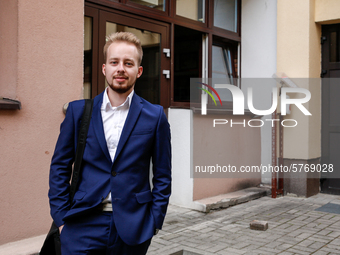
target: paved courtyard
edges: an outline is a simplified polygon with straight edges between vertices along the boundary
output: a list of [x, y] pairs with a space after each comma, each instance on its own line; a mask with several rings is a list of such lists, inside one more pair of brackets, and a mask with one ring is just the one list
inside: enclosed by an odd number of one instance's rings
[[[208, 213], [204, 213], [170, 205], [163, 229], [153, 240], [147, 255], [196, 255], [221, 254], [219, 255], [236, 254], [279, 254], [283, 255], [300, 254], [313, 254], [317, 255], [332, 254], [340, 254], [340, 213], [340, 209], [340, 196], [320, 194], [309, 198], [299, 198], [287, 196], [275, 199], [265, 197], [221, 210], [212, 211]], [[249, 224], [254, 220], [267, 221], [269, 226], [267, 231], [251, 230]], [[333, 213], [314, 210], [327, 204], [333, 206]]]

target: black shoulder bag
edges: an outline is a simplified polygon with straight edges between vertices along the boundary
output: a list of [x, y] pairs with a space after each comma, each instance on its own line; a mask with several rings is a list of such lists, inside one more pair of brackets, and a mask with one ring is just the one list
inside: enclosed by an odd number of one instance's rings
[[[72, 177], [70, 189], [70, 201], [72, 201], [77, 188], [78, 183], [80, 174], [80, 169], [83, 155], [85, 147], [88, 130], [92, 113], [93, 99], [86, 99], [85, 104], [84, 111], [82, 116], [81, 125], [78, 138], [76, 153], [73, 172]], [[61, 255], [61, 247], [59, 229], [53, 220], [50, 230], [47, 235], [39, 254], [42, 255]]]

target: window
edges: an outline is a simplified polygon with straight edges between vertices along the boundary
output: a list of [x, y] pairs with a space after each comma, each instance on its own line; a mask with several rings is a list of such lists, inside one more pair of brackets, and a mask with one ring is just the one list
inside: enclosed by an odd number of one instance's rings
[[330, 33], [330, 51], [329, 49], [330, 55], [330, 62], [339, 62], [340, 60], [340, 50], [339, 52], [340, 44], [339, 38], [340, 33], [339, 33], [336, 31]]
[[[84, 96], [93, 97], [102, 92], [105, 87], [105, 81], [100, 68], [103, 62], [102, 51], [105, 41], [105, 35], [114, 31], [133, 31], [141, 38], [144, 52], [144, 56], [142, 64], [144, 68], [143, 75], [137, 81], [135, 89], [136, 93], [153, 103], [158, 103], [165, 107], [190, 107], [190, 78], [212, 78], [223, 77], [228, 79], [231, 84], [237, 85], [237, 79], [239, 75], [238, 64], [239, 45], [241, 40], [239, 24], [240, 16], [240, 0], [121, 0], [85, 0], [84, 74]], [[198, 89], [196, 97], [199, 98]]]
[[197, 77], [201, 77], [201, 65], [202, 37], [202, 33], [198, 32], [194, 30], [179, 26], [175, 26], [175, 32], [174, 55], [174, 101], [179, 102], [190, 102], [190, 86], [187, 85], [190, 84], [190, 78]]
[[165, 4], [166, 0], [128, 0], [131, 2], [151, 8], [158, 10], [165, 11]]
[[92, 92], [91, 94], [92, 82], [92, 54], [93, 56], [92, 49], [92, 17], [86, 17], [85, 15], [84, 20], [84, 67], [83, 88], [84, 98], [87, 99], [91, 98]]
[[229, 84], [233, 84], [233, 78], [232, 61], [230, 49], [229, 47], [224, 47], [213, 45], [212, 50], [212, 78], [222, 78], [227, 79], [228, 83]]
[[237, 0], [214, 0], [214, 26], [227, 30], [234, 32], [237, 32], [238, 22], [237, 23], [238, 17], [238, 7]]
[[176, 0], [176, 15], [178, 15], [186, 18], [191, 19], [196, 21], [205, 22], [204, 17], [204, 1], [202, 0]]
[[[212, 79], [215, 80], [223, 79], [223, 81], [227, 81], [228, 84], [237, 85], [237, 82], [235, 78], [237, 78], [237, 59], [233, 55], [235, 51], [232, 46], [228, 45], [222, 45], [224, 46], [217, 45], [213, 45], [212, 52]], [[224, 89], [220, 90], [221, 89], [216, 89], [220, 96], [222, 101], [232, 101], [232, 96], [230, 92]]]

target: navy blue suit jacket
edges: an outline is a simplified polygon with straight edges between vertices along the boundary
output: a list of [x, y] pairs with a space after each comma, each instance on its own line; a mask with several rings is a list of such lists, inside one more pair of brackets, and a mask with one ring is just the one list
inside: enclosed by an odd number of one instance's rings
[[[62, 225], [73, 217], [88, 212], [98, 206], [110, 192], [112, 196], [113, 216], [117, 231], [124, 242], [130, 245], [140, 244], [153, 236], [155, 229], [161, 229], [166, 212], [171, 191], [171, 159], [170, 128], [162, 107], [158, 105], [154, 105], [134, 94], [131, 103], [129, 112], [123, 128], [115, 156], [114, 161], [111, 160], [106, 143], [101, 114], [103, 92], [94, 99], [93, 109], [83, 159], [80, 182], [72, 203], [69, 202], [69, 185], [75, 154], [79, 129], [84, 106], [84, 100], [73, 101], [69, 104], [65, 118], [61, 125], [60, 132], [51, 164], [49, 197], [52, 217], [58, 226]], [[149, 179], [150, 173], [150, 160], [152, 164], [153, 178], [151, 187]]]

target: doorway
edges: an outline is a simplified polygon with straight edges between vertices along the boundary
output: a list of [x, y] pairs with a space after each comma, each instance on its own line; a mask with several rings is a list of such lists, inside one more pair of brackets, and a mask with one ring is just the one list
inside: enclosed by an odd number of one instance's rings
[[111, 11], [101, 10], [86, 6], [85, 10], [84, 63], [84, 97], [92, 98], [101, 93], [107, 85], [104, 76], [101, 71], [102, 64], [104, 63], [104, 59], [102, 50], [105, 44], [105, 39], [107, 35], [116, 32], [132, 32], [141, 40], [143, 51], [143, 58], [142, 62], [143, 70], [143, 74], [137, 81], [134, 89], [137, 94], [152, 103], [161, 105], [166, 108], [170, 105], [169, 95], [170, 93], [170, 75], [163, 75], [164, 71], [170, 71], [170, 56], [164, 53], [164, 49], [169, 48], [170, 42], [169, 36], [170, 34], [170, 27], [168, 24], [147, 19], [129, 14], [119, 12], [115, 10]]
[[340, 115], [339, 111], [340, 107], [340, 30], [340, 24], [335, 24], [333, 25], [324, 25], [322, 28], [322, 85], [322, 131], [321, 138], [322, 147], [321, 164], [333, 164], [334, 169], [334, 173], [322, 173], [320, 181], [321, 188], [321, 192], [332, 194], [340, 194], [340, 178], [334, 178], [334, 176], [339, 177], [340, 175]]

